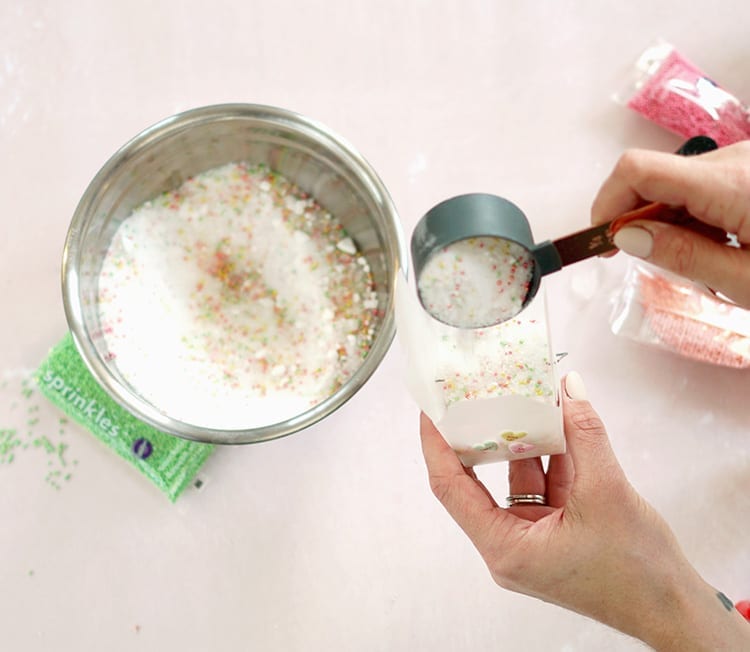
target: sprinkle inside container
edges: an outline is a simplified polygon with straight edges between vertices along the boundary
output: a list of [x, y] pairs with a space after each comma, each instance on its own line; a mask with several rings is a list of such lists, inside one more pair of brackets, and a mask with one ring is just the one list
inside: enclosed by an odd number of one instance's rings
[[285, 421], [327, 399], [348, 380], [368, 354], [379, 317], [379, 304], [369, 264], [339, 221], [287, 179], [264, 166], [230, 163], [196, 175], [177, 188], [139, 206], [119, 227], [106, 254], [99, 277], [98, 308], [102, 333], [111, 360], [134, 391], [169, 416], [197, 426], [224, 429], [254, 428]]

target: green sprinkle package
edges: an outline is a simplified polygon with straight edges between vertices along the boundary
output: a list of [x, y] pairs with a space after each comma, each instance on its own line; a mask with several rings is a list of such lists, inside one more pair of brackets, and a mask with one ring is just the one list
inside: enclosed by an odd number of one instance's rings
[[40, 392], [70, 417], [82, 425], [119, 455], [130, 462], [167, 495], [173, 502], [190, 483], [198, 470], [212, 452], [214, 446], [186, 440], [162, 432], [140, 421], [112, 400], [91, 375], [78, 353], [71, 335], [67, 334], [37, 370], [36, 379]]

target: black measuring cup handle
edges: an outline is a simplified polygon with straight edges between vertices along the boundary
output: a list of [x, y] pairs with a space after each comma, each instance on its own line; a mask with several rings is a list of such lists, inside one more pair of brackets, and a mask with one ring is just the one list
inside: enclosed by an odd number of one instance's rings
[[539, 271], [539, 275], [543, 276], [560, 270], [564, 264], [555, 242], [549, 240], [534, 245], [530, 250], [534, 258], [535, 263]]

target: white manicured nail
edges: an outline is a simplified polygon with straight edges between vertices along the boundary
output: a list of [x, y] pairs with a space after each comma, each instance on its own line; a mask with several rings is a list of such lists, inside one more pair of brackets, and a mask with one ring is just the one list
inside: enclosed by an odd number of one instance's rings
[[637, 227], [626, 227], [618, 231], [614, 236], [614, 243], [618, 248], [626, 253], [639, 258], [648, 258], [652, 252], [653, 244], [653, 238], [650, 232], [643, 228]]
[[576, 400], [587, 400], [587, 392], [580, 374], [574, 371], [570, 371], [565, 378], [565, 391], [569, 398]]

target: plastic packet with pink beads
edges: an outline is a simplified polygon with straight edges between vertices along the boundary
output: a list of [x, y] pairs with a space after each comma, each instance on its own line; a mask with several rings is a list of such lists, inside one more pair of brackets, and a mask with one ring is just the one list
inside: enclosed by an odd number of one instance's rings
[[659, 41], [644, 51], [635, 64], [632, 78], [624, 89], [615, 96], [616, 100], [639, 113], [648, 119], [675, 133], [688, 138], [698, 135], [710, 136], [721, 146], [750, 138], [750, 109], [734, 95], [716, 83], [668, 42]]
[[720, 298], [705, 287], [640, 261], [630, 263], [623, 288], [616, 298], [610, 322], [613, 332], [638, 342], [656, 346], [691, 359], [722, 366], [741, 369], [750, 368], [750, 312]]

